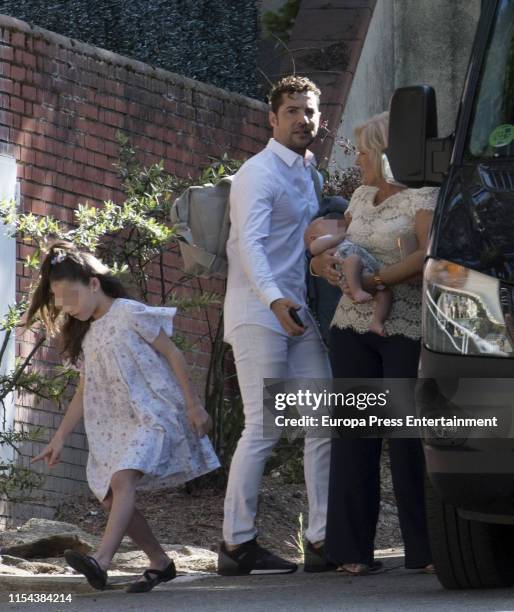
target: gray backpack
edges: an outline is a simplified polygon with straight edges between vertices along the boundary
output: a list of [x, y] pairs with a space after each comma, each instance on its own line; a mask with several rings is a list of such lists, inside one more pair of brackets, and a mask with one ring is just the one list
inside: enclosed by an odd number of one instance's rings
[[186, 189], [173, 203], [171, 211], [171, 220], [176, 226], [183, 266], [186, 273], [203, 277], [209, 277], [215, 275], [226, 277], [227, 271], [226, 246], [230, 229], [229, 206], [229, 197], [232, 177], [224, 177], [215, 185], [210, 183], [200, 186], [192, 186]]
[[[230, 189], [233, 177], [223, 177], [216, 185], [210, 183], [199, 186], [192, 186], [186, 189], [175, 201], [172, 206], [170, 215], [178, 236], [184, 271], [189, 274], [201, 277], [208, 277], [217, 276], [225, 278], [227, 273], [226, 243], [228, 239], [230, 227], [230, 208], [229, 203]], [[321, 197], [321, 182], [318, 172], [311, 166], [313, 181], [319, 202]]]

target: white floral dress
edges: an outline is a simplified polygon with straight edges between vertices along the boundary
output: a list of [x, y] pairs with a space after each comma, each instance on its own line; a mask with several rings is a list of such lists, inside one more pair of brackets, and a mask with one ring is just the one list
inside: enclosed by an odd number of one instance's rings
[[[402, 237], [411, 241], [416, 240], [415, 227], [416, 213], [420, 210], [433, 211], [437, 202], [438, 188], [405, 189], [391, 196], [376, 206], [373, 204], [378, 188], [370, 186], [361, 186], [354, 192], [347, 210], [352, 216], [347, 238], [365, 249], [369, 254], [380, 262], [380, 267], [387, 266], [400, 262], [402, 258], [397, 239]], [[421, 280], [411, 280], [390, 286], [393, 292], [393, 302], [391, 312], [385, 323], [386, 335], [402, 335], [415, 340], [421, 338]], [[340, 328], [350, 328], [360, 333], [368, 332], [375, 307], [375, 302], [355, 303], [344, 293], [336, 309], [331, 325]]]
[[172, 333], [172, 319], [176, 312], [176, 308], [152, 307], [129, 299], [116, 299], [106, 314], [92, 323], [83, 341], [84, 419], [89, 448], [87, 479], [92, 492], [102, 501], [107, 495], [113, 473], [125, 469], [135, 469], [144, 473], [137, 486], [148, 487], [178, 485], [220, 467], [219, 462], [207, 436], [199, 438], [190, 430], [186, 418], [185, 405], [181, 389], [166, 359], [151, 346], [162, 329], [170, 337]]

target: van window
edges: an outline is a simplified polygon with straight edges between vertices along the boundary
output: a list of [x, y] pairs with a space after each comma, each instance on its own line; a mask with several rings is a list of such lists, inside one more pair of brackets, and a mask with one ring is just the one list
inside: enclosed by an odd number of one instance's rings
[[475, 105], [473, 111], [470, 135], [467, 150], [468, 156], [483, 158], [501, 158], [514, 156], [514, 0], [502, 0], [499, 4], [481, 73]]

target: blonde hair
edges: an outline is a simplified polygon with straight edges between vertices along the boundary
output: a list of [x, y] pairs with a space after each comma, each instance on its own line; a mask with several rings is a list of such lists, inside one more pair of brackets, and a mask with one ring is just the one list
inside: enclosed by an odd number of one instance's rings
[[388, 141], [389, 112], [385, 111], [372, 117], [364, 123], [356, 127], [354, 130], [355, 139], [357, 146], [363, 149], [371, 155], [374, 166], [376, 177], [383, 178], [382, 167], [382, 154], [387, 147]]

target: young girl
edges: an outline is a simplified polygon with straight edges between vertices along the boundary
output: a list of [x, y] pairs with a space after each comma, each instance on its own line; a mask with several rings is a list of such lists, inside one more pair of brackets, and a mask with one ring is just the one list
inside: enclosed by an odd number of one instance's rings
[[106, 529], [98, 549], [91, 557], [68, 549], [64, 554], [69, 565], [83, 574], [95, 589], [105, 589], [107, 582], [107, 569], [125, 533], [149, 556], [150, 568], [127, 588], [128, 592], [145, 592], [162, 582], [172, 580], [176, 574], [174, 564], [154, 537], [147, 522], [135, 506], [135, 488], [157, 478], [163, 487], [183, 483], [219, 467], [219, 462], [206, 435], [210, 425], [210, 419], [194, 390], [185, 360], [170, 338], [175, 308], [151, 307], [130, 299], [120, 283], [98, 259], [65, 241], [59, 241], [52, 246], [41, 267], [39, 283], [33, 295], [27, 318], [30, 323], [38, 313], [49, 332], [59, 333], [64, 355], [74, 364], [81, 362], [80, 383], [59, 428], [47, 446], [32, 461], [44, 459], [49, 467], [54, 467], [59, 461], [66, 438], [83, 416], [89, 447], [87, 478], [91, 489], [109, 513]]

